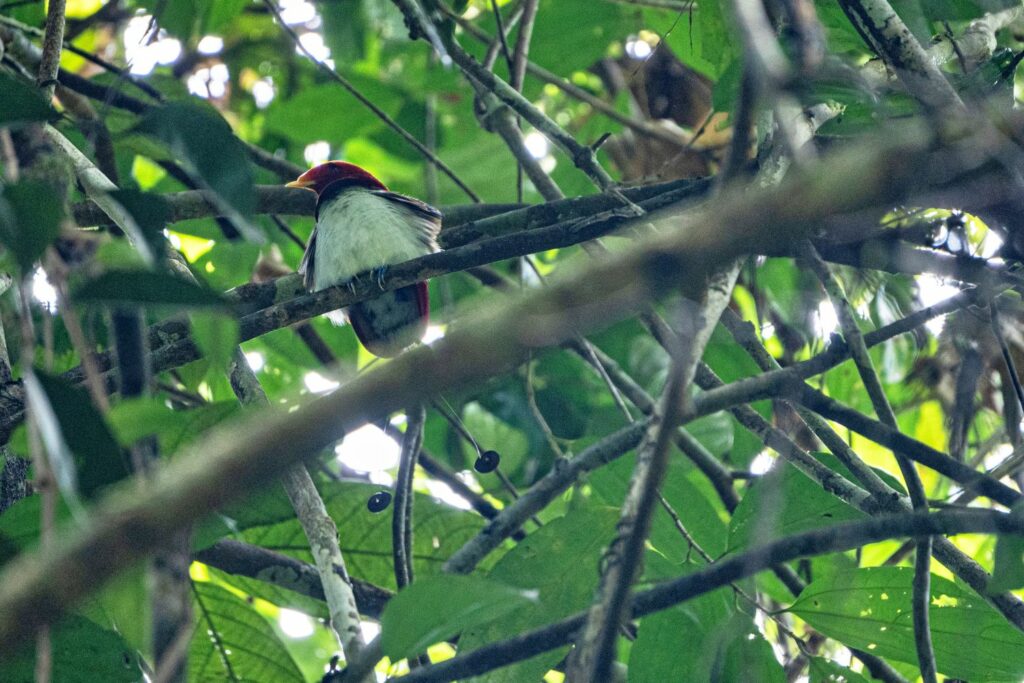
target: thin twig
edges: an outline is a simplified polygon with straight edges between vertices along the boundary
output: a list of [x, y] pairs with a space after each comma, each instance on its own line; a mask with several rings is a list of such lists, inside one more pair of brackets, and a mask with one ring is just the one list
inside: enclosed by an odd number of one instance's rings
[[413, 582], [412, 550], [412, 527], [413, 501], [412, 490], [413, 474], [422, 442], [425, 411], [421, 405], [406, 411], [407, 419], [405, 435], [403, 440], [394, 490], [392, 525], [392, 540], [396, 585], [400, 590]]
[[639, 449], [635, 467], [617, 526], [617, 534], [606, 554], [597, 599], [592, 605], [569, 666], [568, 675], [570, 680], [589, 681], [610, 680], [612, 664], [615, 660], [617, 635], [627, 614], [633, 582], [638, 573], [661, 483], [667, 469], [669, 455], [675, 432], [688, 408], [688, 390], [699, 357], [729, 296], [709, 296], [705, 305], [699, 306], [685, 299], [680, 302], [680, 324], [685, 326], [678, 335], [679, 346], [671, 351], [672, 361], [667, 385], [647, 433], [644, 445]]
[[434, 165], [454, 182], [473, 202], [477, 203], [481, 201], [478, 195], [456, 175], [454, 171], [443, 162], [428, 148], [373, 102], [359, 91], [355, 86], [331, 67], [314, 56], [303, 44], [296, 33], [281, 17], [274, 0], [264, 0], [264, 4], [273, 15], [282, 29], [291, 39], [296, 47], [322, 71], [340, 85], [384, 123], [421, 154], [429, 162]]
[[[637, 593], [631, 604], [631, 617], [639, 618], [695, 598], [774, 566], [804, 557], [844, 551], [886, 539], [912, 536], [999, 531], [1024, 535], [1024, 522], [1014, 516], [989, 510], [968, 509], [944, 511], [923, 515], [919, 513], [903, 513], [838, 524], [789, 536], [725, 558], [707, 567], [679, 578], [661, 582], [654, 587]], [[585, 623], [587, 613], [581, 612], [554, 623], [482, 647], [476, 650], [410, 673], [402, 678], [403, 683], [434, 683], [468, 678], [569, 644]]]
[[[575, 165], [582, 171], [601, 189], [611, 191], [615, 190], [615, 184], [611, 177], [598, 163], [594, 150], [577, 142], [570, 134], [526, 99], [507, 82], [499, 78], [480, 64], [455, 41], [453, 36], [445, 35], [442, 39], [454, 62], [470, 77], [492, 92], [567, 154]], [[415, 10], [415, 3], [411, 0], [394, 0], [410, 23], [417, 25], [420, 19]]]
[[[811, 267], [826, 290], [859, 374], [877, 415], [883, 423], [895, 431], [899, 429], [895, 414], [886, 396], [879, 377], [875, 370], [851, 306], [837, 280], [808, 240], [801, 244], [804, 259]], [[925, 683], [936, 683], [937, 678], [935, 658], [929, 622], [929, 610], [931, 602], [930, 575], [932, 544], [930, 537], [918, 538], [913, 583], [913, 616], [915, 643], [920, 671]], [[894, 451], [898, 465], [905, 481], [914, 509], [920, 512], [928, 511], [927, 496], [914, 463], [899, 452]]]

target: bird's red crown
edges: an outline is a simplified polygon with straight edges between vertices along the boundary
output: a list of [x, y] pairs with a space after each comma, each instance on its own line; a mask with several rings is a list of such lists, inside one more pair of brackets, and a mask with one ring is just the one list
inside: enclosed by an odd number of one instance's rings
[[357, 165], [342, 161], [328, 161], [312, 168], [301, 175], [295, 180], [286, 184], [287, 187], [306, 188], [320, 194], [331, 184], [341, 181], [366, 188], [378, 190], [387, 190], [386, 186], [370, 173]]

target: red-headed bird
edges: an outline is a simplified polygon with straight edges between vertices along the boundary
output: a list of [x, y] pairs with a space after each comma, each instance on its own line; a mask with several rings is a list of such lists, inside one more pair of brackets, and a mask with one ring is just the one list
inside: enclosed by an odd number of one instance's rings
[[[443, 215], [435, 208], [416, 199], [392, 192], [373, 175], [356, 165], [340, 161], [330, 161], [314, 167], [286, 186], [312, 189], [317, 195], [316, 222], [299, 267], [306, 289], [315, 291], [350, 282], [356, 274], [373, 271], [381, 278], [387, 266], [439, 251], [436, 241]], [[428, 287], [425, 281], [388, 292], [348, 307], [345, 314], [364, 348], [377, 356], [392, 357], [422, 338], [429, 321]]]

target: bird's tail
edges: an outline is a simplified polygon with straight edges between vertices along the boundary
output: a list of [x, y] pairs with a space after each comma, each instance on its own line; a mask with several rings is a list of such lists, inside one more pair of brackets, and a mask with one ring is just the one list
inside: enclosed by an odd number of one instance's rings
[[372, 299], [355, 304], [348, 308], [346, 314], [358, 338], [365, 348], [375, 355], [382, 357], [392, 357], [422, 338], [426, 331], [429, 319], [429, 305], [427, 284], [422, 282], [385, 293]]

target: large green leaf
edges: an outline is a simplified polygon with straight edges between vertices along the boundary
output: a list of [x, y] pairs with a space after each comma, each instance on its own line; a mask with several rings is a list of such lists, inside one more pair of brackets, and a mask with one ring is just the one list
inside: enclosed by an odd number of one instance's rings
[[[599, 574], [601, 552], [611, 538], [618, 511], [610, 508], [587, 509], [578, 507], [562, 518], [551, 521], [519, 543], [496, 564], [488, 576], [493, 580], [523, 589], [539, 591], [539, 601], [519, 608], [486, 625], [471, 629], [460, 638], [460, 650], [466, 652], [569, 615], [586, 607], [590, 602]], [[530, 681], [539, 679], [565, 655], [565, 647], [490, 673], [485, 679], [489, 683]]]
[[[763, 478], [749, 488], [734, 513], [730, 525], [729, 549], [733, 551], [763, 544], [776, 538], [841, 522], [863, 519], [867, 516], [835, 496], [828, 493], [804, 474], [788, 463], [780, 463], [777, 471]], [[814, 454], [838, 474], [843, 471], [832, 455]]]
[[[382, 487], [346, 482], [324, 484], [321, 493], [330, 516], [339, 522], [339, 543], [351, 575], [394, 590], [395, 586], [391, 538], [391, 510], [380, 514], [369, 512], [366, 504], [369, 497]], [[452, 508], [421, 494], [415, 494], [413, 510], [413, 560], [415, 577], [423, 578], [436, 573], [447, 558], [482, 527], [483, 520], [472, 513]], [[242, 540], [292, 555], [308, 562], [312, 562], [305, 535], [285, 497], [276, 490], [266, 492], [266, 509], [253, 511], [261, 519], [235, 520], [243, 527]]]
[[[20, 500], [5, 511], [0, 517], [0, 566], [24, 550], [38, 543], [40, 531], [41, 507], [41, 497], [37, 495], [32, 495]], [[57, 516], [58, 520], [62, 520], [68, 517], [68, 509], [61, 499], [58, 503]]]
[[103, 416], [97, 411], [84, 389], [72, 385], [60, 378], [37, 370], [35, 374], [47, 397], [59, 423], [59, 428], [76, 459], [79, 492], [88, 499], [106, 486], [122, 479], [130, 474], [128, 458], [113, 435]]
[[[661, 489], [662, 495], [685, 530], [703, 550], [713, 557], [721, 555], [726, 548], [727, 530], [716, 510], [700, 491], [685, 477], [691, 466], [678, 456], [672, 458]], [[594, 495], [605, 504], [616, 507], [621, 507], [635, 464], [635, 455], [628, 455], [599, 469], [590, 476], [589, 481]], [[693, 552], [672, 516], [662, 505], [655, 508], [649, 540], [654, 548], [670, 561], [680, 567]]]
[[[120, 635], [78, 615], [68, 615], [51, 631], [52, 653], [52, 680], [64, 683], [92, 683], [99, 681], [114, 683], [123, 682], [128, 683], [143, 680], [143, 674], [139, 664], [138, 653], [128, 646]], [[35, 647], [23, 647], [21, 652], [12, 658], [0, 661], [0, 679], [8, 683], [31, 683], [36, 680], [34, 673], [35, 661]]]
[[239, 322], [234, 316], [215, 313], [200, 313], [192, 316], [190, 321], [194, 340], [206, 358], [210, 360], [211, 372], [218, 372], [223, 374], [238, 344], [239, 338]]
[[217, 585], [205, 582], [193, 582], [194, 609], [199, 622], [190, 644], [188, 655], [188, 668], [191, 680], [267, 681], [304, 683], [304, 678], [295, 663], [267, 620], [244, 599]]
[[809, 683], [836, 683], [840, 682], [847, 683], [868, 683], [868, 680], [861, 675], [832, 661], [819, 657], [810, 657], [808, 663]]
[[[789, 610], [824, 634], [848, 646], [865, 650], [877, 655], [909, 663], [916, 663], [911, 607], [913, 569], [901, 567], [877, 567], [862, 569], [811, 582]], [[1024, 675], [1024, 635], [981, 598], [946, 579], [931, 575], [930, 619], [933, 644], [938, 671], [946, 676], [974, 681], [1020, 681]]]
[[349, 0], [345, 2], [324, 3], [318, 6], [318, 11], [323, 23], [322, 31], [325, 43], [336, 63], [345, 64], [356, 62], [363, 56], [368, 28], [367, 13], [363, 6], [365, 0]]
[[630, 652], [629, 681], [641, 683], [656, 683], [662, 681], [704, 681], [708, 680], [735, 681], [781, 682], [786, 680], [781, 666], [751, 618], [736, 609], [735, 599], [730, 589], [723, 588], [642, 619], [637, 637]]
[[687, 13], [672, 11], [644, 11], [645, 28], [656, 32], [682, 61], [712, 79], [716, 81], [740, 53], [740, 44], [731, 30], [730, 20], [723, 12], [724, 0], [711, 0], [701, 3], [699, 11]]
[[207, 565], [206, 571], [215, 582], [228, 585], [250, 596], [264, 600], [279, 607], [292, 609], [303, 613], [326, 623], [330, 616], [325, 602], [291, 590], [270, 582], [237, 574], [231, 574]]
[[[1024, 538], [1016, 535], [999, 535], [995, 551], [995, 559], [992, 579], [986, 588], [992, 594], [1024, 587]], [[1014, 515], [1024, 514], [1024, 505], [1017, 505], [1014, 509]]]
[[[342, 88], [334, 83], [306, 88], [287, 100], [276, 102], [267, 110], [266, 124], [269, 129], [301, 144], [323, 140], [338, 148], [349, 139], [367, 134], [384, 125], [379, 118]], [[353, 77], [351, 82], [377, 106], [390, 115], [397, 115], [406, 96], [378, 80]]]
[[168, 305], [192, 308], [217, 308], [226, 309], [228, 303], [220, 294], [172, 275], [146, 271], [113, 271], [104, 274], [77, 287], [72, 295], [76, 301], [109, 304]]
[[537, 591], [512, 587], [496, 581], [475, 576], [439, 575], [413, 583], [388, 602], [381, 620], [383, 653], [394, 661], [414, 655], [432, 645], [472, 628], [493, 621], [518, 608], [537, 601]]
[[59, 234], [61, 222], [64, 214], [62, 203], [54, 199], [53, 187], [38, 181], [24, 180], [20, 182], [3, 186], [0, 195], [0, 241], [13, 255], [23, 275], [28, 274], [36, 261]]
[[173, 35], [187, 42], [194, 36], [218, 32], [241, 12], [249, 0], [144, 0], [139, 3], [153, 12], [160, 26]]
[[137, 131], [160, 140], [200, 187], [211, 190], [222, 208], [233, 210], [239, 217], [229, 216], [239, 229], [245, 229], [244, 218], [252, 214], [255, 207], [255, 195], [249, 157], [243, 144], [233, 133], [226, 121], [212, 107], [181, 103], [174, 103], [149, 110], [137, 127]]
[[52, 121], [60, 116], [41, 96], [37, 90], [5, 73], [0, 73], [0, 91], [4, 94], [0, 101], [0, 127], [9, 126], [33, 122]]
[[631, 24], [627, 19], [627, 13], [618, 4], [585, 0], [542, 0], [536, 17], [530, 51], [531, 60], [566, 75], [575, 70], [585, 70], [604, 57], [612, 42], [625, 39], [629, 33]]

